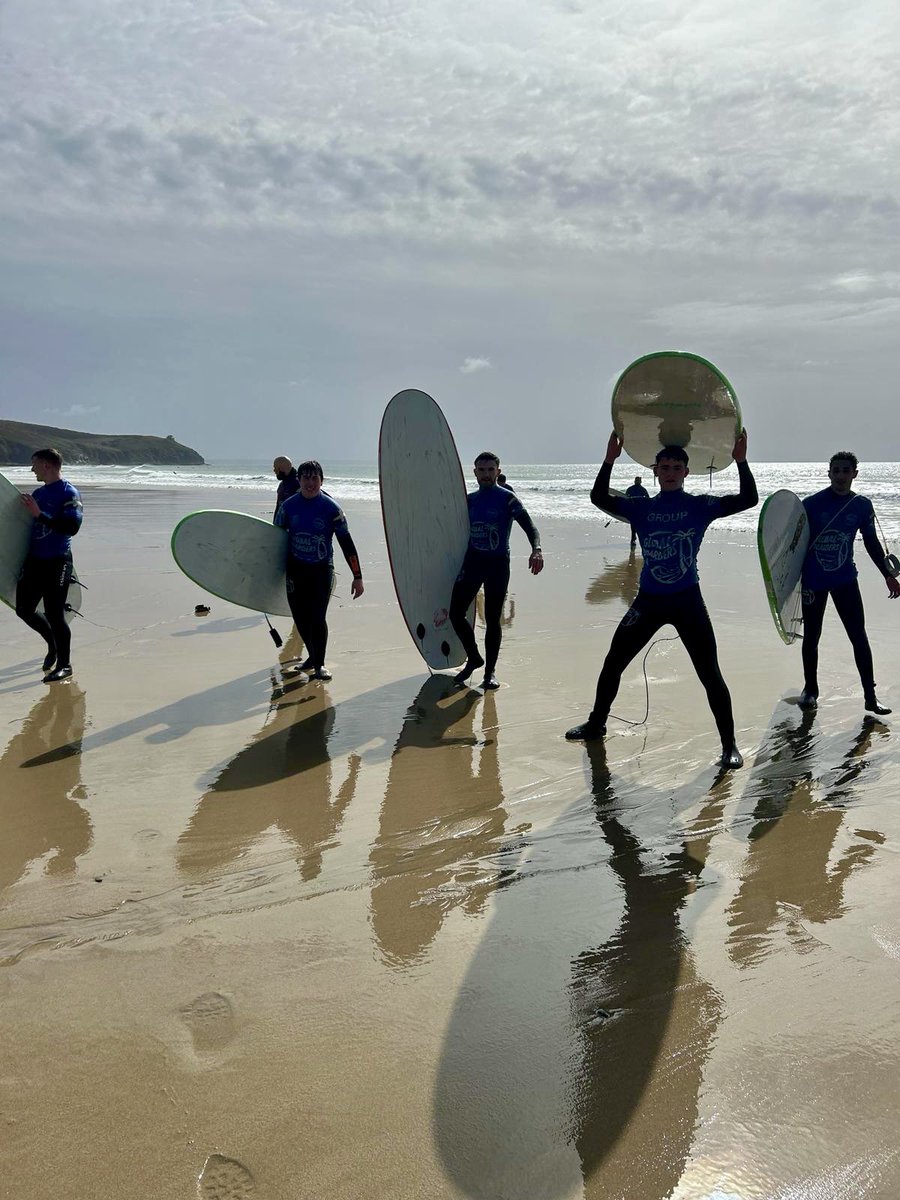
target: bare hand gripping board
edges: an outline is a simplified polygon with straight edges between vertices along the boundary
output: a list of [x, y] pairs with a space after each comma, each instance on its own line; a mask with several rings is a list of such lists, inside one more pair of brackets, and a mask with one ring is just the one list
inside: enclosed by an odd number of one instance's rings
[[286, 594], [285, 566], [287, 561], [288, 537], [286, 531], [258, 517], [227, 510], [202, 510], [184, 517], [174, 529], [171, 539], [171, 549], [177, 565], [192, 581], [219, 598], [250, 609], [278, 616], [291, 616]]
[[[16, 586], [30, 547], [33, 519], [22, 503], [22, 492], [9, 480], [0, 473], [0, 600], [15, 610]], [[67, 618], [71, 623], [73, 615], [80, 610], [82, 601], [82, 587], [74, 578], [69, 587], [66, 604]]]
[[806, 512], [799, 498], [790, 490], [782, 489], [769, 496], [762, 506], [758, 523], [757, 543], [761, 567], [769, 606], [779, 635], [787, 645], [802, 635], [802, 598], [801, 575], [809, 544], [809, 527]]
[[713, 364], [696, 355], [678, 351], [664, 351], [644, 356], [632, 363], [617, 380], [612, 397], [613, 426], [629, 456], [640, 464], [652, 468], [658, 451], [667, 445], [679, 445], [688, 452], [690, 471], [695, 474], [721, 470], [731, 465], [733, 445], [742, 428], [741, 413], [735, 392], [728, 380]]
[[465, 483], [454, 439], [441, 409], [429, 395], [411, 388], [396, 394], [388, 404], [382, 420], [379, 442], [379, 479], [383, 519], [390, 563], [398, 602], [411, 635], [426, 663], [435, 670], [461, 666], [466, 656], [449, 622], [450, 596], [465, 555], [470, 535]]

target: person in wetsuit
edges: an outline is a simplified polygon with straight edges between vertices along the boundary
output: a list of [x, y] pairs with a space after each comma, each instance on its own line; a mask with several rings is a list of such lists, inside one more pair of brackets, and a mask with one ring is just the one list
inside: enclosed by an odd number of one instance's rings
[[866, 551], [885, 580], [891, 599], [900, 597], [900, 583], [887, 569], [884, 550], [876, 533], [873, 505], [869, 499], [852, 491], [852, 485], [858, 473], [858, 459], [850, 451], [840, 451], [831, 457], [828, 470], [829, 487], [802, 500], [809, 524], [810, 541], [802, 572], [802, 612], [803, 622], [802, 657], [804, 672], [804, 689], [799, 702], [801, 708], [815, 709], [818, 698], [818, 648], [826, 605], [830, 595], [852, 645], [857, 668], [863, 687], [865, 710], [886, 716], [891, 710], [879, 703], [875, 691], [873, 659], [865, 628], [865, 616], [858, 583], [858, 571], [853, 559], [853, 544], [857, 531], [861, 533]]
[[333, 581], [333, 539], [336, 535], [352, 575], [351, 593], [354, 599], [362, 595], [364, 588], [358, 555], [344, 515], [338, 504], [322, 491], [323, 469], [318, 461], [308, 460], [297, 467], [301, 490], [287, 498], [276, 513], [275, 524], [288, 531], [289, 543], [287, 566], [287, 598], [297, 629], [309, 654], [301, 669], [311, 669], [315, 679], [328, 680], [332, 677], [325, 665], [328, 631], [326, 617]]
[[[48, 646], [42, 666], [45, 682], [53, 682], [71, 677], [71, 633], [66, 620], [66, 602], [72, 574], [71, 538], [76, 535], [82, 525], [83, 509], [79, 493], [73, 485], [61, 477], [62, 457], [56, 449], [48, 448], [33, 453], [31, 470], [41, 485], [30, 495], [23, 495], [22, 503], [34, 519], [29, 550], [17, 584], [16, 595], [16, 613], [24, 622], [41, 635]], [[36, 611], [42, 601], [44, 613]]]
[[278, 482], [276, 497], [276, 507], [273, 522], [277, 517], [278, 513], [285, 500], [300, 490], [300, 483], [297, 471], [288, 457], [284, 456], [277, 456], [273, 462], [273, 472]]
[[[500, 686], [494, 674], [502, 638], [501, 617], [510, 577], [509, 537], [513, 520], [521, 526], [530, 542], [531, 552], [528, 562], [532, 574], [537, 575], [544, 565], [538, 532], [524, 507], [514, 494], [497, 483], [500, 467], [499, 457], [491, 451], [484, 451], [475, 458], [474, 471], [479, 489], [467, 496], [470, 531], [468, 547], [452, 592], [449, 615], [453, 627], [467, 655], [467, 661], [455, 679], [464, 683], [478, 667], [484, 665], [485, 673], [481, 686], [489, 691]], [[485, 637], [485, 657], [479, 654], [473, 629], [467, 618], [468, 610], [481, 587], [484, 587]]]
[[658, 452], [654, 471], [661, 491], [653, 499], [614, 497], [608, 492], [612, 467], [623, 446], [614, 432], [590, 496], [594, 506], [630, 521], [637, 530], [644, 560], [637, 596], [615, 631], [598, 680], [594, 707], [586, 722], [566, 731], [567, 740], [595, 739], [605, 735], [607, 718], [624, 670], [664, 624], [672, 624], [682, 640], [706, 693], [722, 742], [721, 766], [726, 770], [743, 766], [743, 759], [735, 743], [731, 697], [719, 668], [714, 630], [700, 590], [696, 559], [704, 533], [713, 520], [754, 507], [758, 501], [757, 488], [746, 459], [747, 435], [743, 429], [731, 453], [738, 467], [741, 491], [734, 496], [690, 495], [682, 487], [689, 472], [688, 456], [681, 446], [667, 446]]
[[[642, 484], [642, 476], [636, 476], [632, 485], [624, 493], [626, 497], [633, 498], [650, 499], [649, 494]], [[637, 532], [634, 525], [631, 525], [631, 534], [630, 546], [633, 550], [636, 546]]]

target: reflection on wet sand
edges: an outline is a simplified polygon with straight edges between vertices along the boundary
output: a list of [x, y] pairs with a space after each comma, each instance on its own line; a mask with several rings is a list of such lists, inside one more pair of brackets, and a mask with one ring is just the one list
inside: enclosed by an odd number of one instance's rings
[[632, 549], [628, 558], [622, 561], [608, 563], [590, 584], [584, 597], [588, 603], [599, 605], [618, 599], [627, 607], [631, 605], [638, 590], [638, 583], [643, 560]]
[[[508, 627], [512, 625], [515, 618], [516, 603], [514, 595], [508, 594], [504, 599], [501, 612], [500, 623], [501, 627]], [[485, 623], [484, 594], [480, 590], [475, 597], [475, 607], [478, 620], [483, 627]]]
[[[51, 875], [71, 874], [75, 870], [76, 860], [88, 850], [92, 841], [91, 817], [79, 802], [87, 798], [81, 779], [81, 746], [85, 722], [85, 694], [73, 683], [51, 686], [35, 705], [0, 759], [0, 895], [25, 873], [29, 863], [52, 853], [44, 869]], [[55, 751], [61, 751], [38, 769], [21, 770], [29, 760]]]
[[767, 954], [779, 928], [795, 943], [808, 937], [800, 922], [824, 923], [840, 917], [844, 911], [843, 888], [851, 873], [869, 861], [884, 838], [880, 833], [856, 831], [857, 840], [833, 861], [833, 847], [844, 820], [846, 805], [854, 799], [874, 737], [889, 737], [889, 728], [874, 718], [867, 718], [842, 755], [837, 767], [823, 772], [816, 766], [824, 751], [815, 733], [816, 713], [807, 711], [798, 720], [792, 716], [772, 728], [758, 756], [746, 796], [754, 805], [748, 855], [739, 890], [729, 909], [729, 954], [739, 966], [751, 966]]
[[323, 686], [297, 683], [281, 685], [273, 678], [272, 717], [258, 737], [229, 763], [201, 799], [177, 845], [178, 868], [189, 873], [199, 873], [228, 864], [244, 854], [266, 831], [276, 830], [291, 842], [300, 873], [305, 882], [316, 878], [321, 870], [323, 852], [335, 844], [347, 808], [353, 798], [361, 761], [358, 754], [348, 755], [348, 775], [332, 799], [332, 761], [328, 745], [335, 723], [335, 710]]
[[[564, 814], [523, 857], [526, 873], [511, 881], [462, 984], [448, 1028], [434, 1099], [435, 1138], [445, 1169], [464, 1194], [474, 1197], [568, 1198], [658, 1200], [671, 1196], [682, 1176], [694, 1140], [703, 1074], [725, 1006], [719, 994], [698, 972], [680, 917], [687, 900], [699, 888], [711, 841], [720, 829], [732, 782], [730, 774], [715, 778], [687, 831], [668, 828], [673, 794], [616, 780], [608, 769], [603, 743], [589, 743], [591, 811], [579, 804]], [[639, 820], [656, 827], [646, 846], [632, 827]], [[544, 866], [533, 874], [536, 853], [545, 848]], [[677, 789], [691, 803], [697, 784]]]
[[596, 820], [612, 853], [608, 864], [620, 882], [624, 909], [618, 930], [599, 947], [582, 953], [574, 960], [572, 990], [580, 1047], [573, 1089], [575, 1136], [588, 1198], [625, 1197], [658, 1200], [670, 1196], [681, 1178], [693, 1142], [703, 1070], [724, 1010], [720, 995], [698, 972], [678, 915], [697, 886], [708, 855], [710, 841], [720, 827], [733, 776], [718, 776], [680, 846], [657, 863], [623, 822], [602, 742], [588, 746]]
[[[375, 939], [387, 963], [404, 966], [419, 959], [430, 946], [449, 910], [458, 905], [471, 915], [481, 911], [500, 874], [490, 859], [499, 849], [506, 817], [498, 763], [496, 702], [493, 694], [458, 687], [450, 677], [437, 675], [428, 679], [408, 710], [392, 755], [378, 836], [371, 853], [373, 880], [371, 911]], [[482, 743], [475, 734], [474, 723], [480, 701], [482, 725], [490, 730]]]

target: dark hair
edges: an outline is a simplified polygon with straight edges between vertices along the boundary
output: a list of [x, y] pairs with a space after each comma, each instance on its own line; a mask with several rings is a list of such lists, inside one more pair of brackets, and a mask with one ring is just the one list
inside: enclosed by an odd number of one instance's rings
[[656, 455], [655, 460], [657, 464], [664, 458], [672, 459], [683, 462], [686, 466], [689, 462], [689, 457], [685, 450], [682, 446], [674, 445], [668, 445], [660, 449]]
[[35, 451], [32, 455], [32, 461], [36, 458], [53, 465], [57, 469], [61, 469], [63, 462], [62, 457], [58, 450], [51, 448], [45, 448]]
[[858, 460], [855, 454], [849, 451], [841, 450], [833, 454], [829, 462], [829, 468], [837, 461], [846, 461], [851, 463], [854, 470], [858, 470]]
[[494, 452], [486, 450], [479, 453], [476, 457], [474, 461], [475, 464], [482, 461], [489, 461], [495, 463], [499, 469], [500, 463], [500, 459]]
[[297, 470], [298, 476], [309, 475], [315, 475], [324, 481], [324, 473], [321, 464], [316, 460], [306, 460], [298, 465]]

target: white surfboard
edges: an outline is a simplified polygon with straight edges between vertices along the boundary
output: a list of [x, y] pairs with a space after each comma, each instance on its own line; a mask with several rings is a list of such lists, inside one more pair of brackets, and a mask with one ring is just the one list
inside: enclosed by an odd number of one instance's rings
[[802, 635], [802, 599], [801, 574], [809, 543], [809, 527], [806, 512], [800, 500], [791, 490], [782, 489], [768, 497], [762, 507], [759, 518], [757, 539], [759, 556], [769, 605], [779, 635], [786, 644], [790, 644]]
[[642, 465], [652, 468], [658, 451], [667, 445], [679, 445], [687, 451], [692, 474], [721, 470], [732, 464], [731, 450], [742, 426], [740, 409], [734, 389], [724, 375], [711, 363], [697, 355], [678, 351], [665, 351], [644, 356], [627, 367], [616, 383], [612, 398], [613, 426], [629, 456]]
[[288, 536], [285, 530], [255, 516], [226, 510], [202, 510], [184, 517], [174, 529], [171, 539], [173, 557], [181, 570], [200, 587], [218, 597], [235, 604], [272, 615], [291, 616], [286, 594], [285, 568], [288, 549]]
[[469, 524], [465, 482], [453, 436], [439, 406], [425, 393], [411, 389], [395, 394], [384, 412], [379, 439], [379, 478], [383, 519], [391, 569], [398, 601], [411, 636], [427, 664], [436, 670], [460, 666], [467, 657], [449, 622], [450, 597], [468, 545]]
[[[30, 547], [33, 519], [22, 503], [22, 492], [9, 480], [0, 473], [0, 600], [15, 610], [16, 586]], [[67, 593], [67, 619], [71, 622], [73, 616], [80, 610], [82, 602], [82, 587], [74, 577]]]

